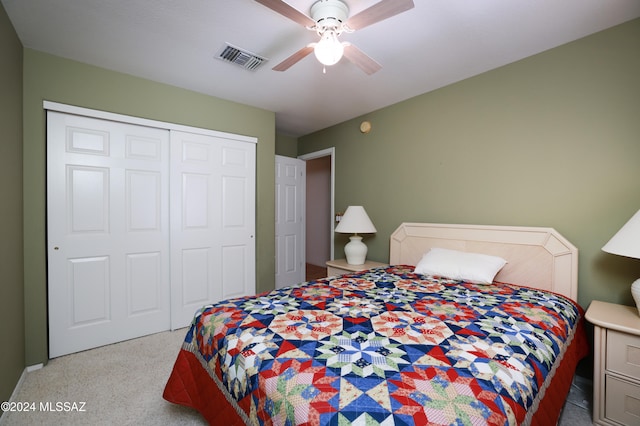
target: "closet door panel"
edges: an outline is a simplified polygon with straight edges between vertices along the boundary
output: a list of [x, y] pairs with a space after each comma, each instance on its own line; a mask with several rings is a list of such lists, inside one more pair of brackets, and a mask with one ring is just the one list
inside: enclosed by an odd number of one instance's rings
[[228, 298], [255, 294], [255, 144], [234, 141], [219, 137], [171, 131], [171, 186], [172, 202], [171, 206], [172, 300], [172, 329], [188, 326], [196, 312], [204, 305]]
[[171, 223], [171, 294], [172, 314], [171, 323], [173, 329], [187, 326], [198, 309], [204, 305], [220, 298], [219, 279], [215, 278], [221, 267], [221, 257], [219, 231], [220, 215], [219, 203], [220, 195], [215, 159], [215, 150], [209, 136], [172, 131], [170, 137], [170, 176], [171, 205], [170, 209]]
[[154, 252], [140, 253], [133, 253], [128, 255], [126, 261], [126, 269], [127, 273], [126, 282], [128, 294], [128, 316], [132, 317], [154, 312], [160, 312], [164, 309], [162, 288], [163, 284], [162, 269], [162, 253], [158, 251]]
[[251, 144], [232, 144], [226, 141], [221, 141], [221, 156], [222, 218], [223, 270], [222, 299], [238, 297], [255, 293], [255, 146]]
[[169, 132], [165, 130], [49, 111], [47, 117], [47, 194], [49, 333], [50, 358], [165, 330], [170, 327], [169, 280], [168, 153]]
[[181, 277], [182, 283], [182, 298], [184, 306], [201, 306], [208, 303], [213, 296], [210, 291], [211, 274], [209, 268], [211, 261], [210, 248], [186, 248], [181, 251], [181, 259], [175, 259], [174, 264], [180, 262]]

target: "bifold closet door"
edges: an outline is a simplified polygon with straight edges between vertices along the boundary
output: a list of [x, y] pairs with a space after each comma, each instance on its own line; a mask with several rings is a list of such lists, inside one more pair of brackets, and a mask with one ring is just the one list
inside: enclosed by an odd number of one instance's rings
[[175, 131], [171, 131], [171, 165], [170, 169], [171, 219], [171, 283], [172, 329], [188, 326], [196, 311], [207, 304], [229, 298], [255, 294], [255, 144], [206, 135]]
[[169, 182], [168, 173], [169, 131], [48, 111], [47, 116], [47, 192], [49, 329], [50, 358], [170, 329], [169, 243]]

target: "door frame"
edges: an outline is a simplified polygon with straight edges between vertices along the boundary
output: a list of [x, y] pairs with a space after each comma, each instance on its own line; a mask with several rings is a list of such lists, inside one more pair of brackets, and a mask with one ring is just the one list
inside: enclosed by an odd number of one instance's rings
[[238, 141], [248, 142], [258, 144], [258, 139], [254, 137], [218, 131], [166, 122], [104, 111], [69, 105], [45, 100], [43, 103], [43, 109], [65, 113], [79, 115], [88, 117], [114, 121], [130, 124], [152, 127], [167, 130], [174, 130], [184, 132], [217, 137]]
[[[330, 156], [331, 169], [330, 172], [330, 217], [330, 223], [335, 224], [335, 147], [325, 149], [305, 154], [299, 156], [297, 158], [305, 161], [323, 157]], [[335, 237], [334, 226], [332, 226], [330, 232], [330, 239], [329, 243], [330, 249], [330, 260], [334, 260], [334, 239]]]

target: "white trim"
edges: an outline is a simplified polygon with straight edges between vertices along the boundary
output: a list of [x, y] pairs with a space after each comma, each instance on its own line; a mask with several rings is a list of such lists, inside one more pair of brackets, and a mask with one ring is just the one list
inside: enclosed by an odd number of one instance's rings
[[42, 363], [38, 363], [40, 364], [37, 364], [29, 366], [26, 367], [26, 372], [30, 373], [31, 372], [36, 371], [43, 368], [44, 366], [44, 364]]
[[[330, 223], [335, 224], [335, 147], [331, 147], [326, 149], [298, 156], [298, 158], [304, 161], [323, 157], [330, 156], [331, 166], [331, 185], [330, 204], [331, 216]], [[334, 238], [335, 240], [334, 226], [332, 226], [330, 236], [330, 260], [334, 260]]]
[[[26, 374], [30, 372], [29, 368], [32, 368], [27, 366], [23, 371], [18, 381], [15, 386], [13, 391], [8, 401], [6, 402], [16, 402], [16, 397], [18, 393], [21, 388], [26, 377]], [[7, 412], [0, 410], [0, 425], [5, 425], [5, 418], [6, 420], [5, 413]], [[42, 369], [42, 364], [38, 364]], [[35, 365], [31, 367], [36, 367]]]
[[83, 116], [145, 126], [169, 130], [179, 131], [229, 139], [242, 142], [257, 143], [258, 139], [254, 137], [247, 136], [188, 126], [125, 115], [75, 106], [48, 101], [44, 100], [43, 103], [43, 109], [54, 111]]

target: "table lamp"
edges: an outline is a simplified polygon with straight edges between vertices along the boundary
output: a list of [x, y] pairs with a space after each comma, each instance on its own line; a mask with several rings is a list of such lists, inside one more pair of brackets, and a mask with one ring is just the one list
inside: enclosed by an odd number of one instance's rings
[[344, 250], [348, 264], [357, 265], [361, 265], [365, 263], [367, 251], [367, 247], [362, 241], [362, 237], [357, 234], [362, 233], [373, 233], [378, 232], [368, 216], [365, 210], [362, 206], [349, 206], [343, 216], [341, 220], [335, 229], [335, 232], [342, 233], [353, 233], [354, 235], [350, 237], [350, 242], [345, 245]]
[[[602, 250], [609, 253], [633, 258], [640, 259], [640, 209], [605, 245]], [[631, 284], [631, 291], [640, 315], [640, 278]]]

